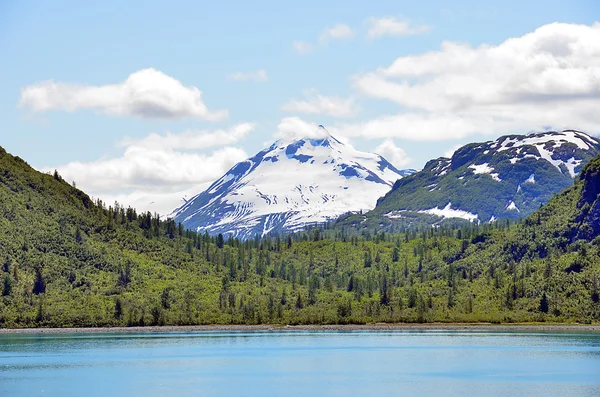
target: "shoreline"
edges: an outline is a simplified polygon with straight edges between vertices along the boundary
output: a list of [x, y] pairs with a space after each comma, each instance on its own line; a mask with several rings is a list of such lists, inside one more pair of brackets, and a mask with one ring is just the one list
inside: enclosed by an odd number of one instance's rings
[[541, 323], [523, 324], [452, 323], [422, 323], [418, 324], [406, 323], [375, 323], [373, 324], [305, 325], [202, 325], [180, 326], [109, 327], [59, 328], [18, 328], [14, 329], [0, 328], [0, 335], [11, 334], [56, 334], [79, 333], [178, 333], [234, 331], [238, 332], [267, 331], [372, 331], [508, 331], [535, 331], [550, 332], [554, 331], [569, 332], [581, 331], [586, 332], [600, 333], [600, 325], [572, 324], [545, 324]]

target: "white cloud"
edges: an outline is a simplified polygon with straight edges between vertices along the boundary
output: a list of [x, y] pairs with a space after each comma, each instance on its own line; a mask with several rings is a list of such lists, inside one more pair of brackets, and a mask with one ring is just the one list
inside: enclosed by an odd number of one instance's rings
[[35, 111], [61, 110], [72, 111], [80, 109], [94, 109], [109, 114], [123, 116], [131, 116], [143, 118], [172, 119], [190, 117], [213, 121], [227, 118], [227, 110], [210, 111], [202, 100], [200, 90], [193, 86], [185, 86], [179, 81], [153, 68], [148, 68], [133, 73], [124, 81], [120, 83], [100, 86], [92, 86], [50, 81], [45, 81], [24, 87], [21, 91], [19, 107], [31, 109]]
[[317, 124], [304, 121], [298, 117], [286, 117], [281, 120], [277, 128], [276, 138], [310, 138], [317, 139], [326, 137], [329, 133], [321, 128]]
[[380, 145], [375, 148], [374, 152], [382, 156], [397, 168], [402, 167], [410, 163], [411, 161], [404, 149], [397, 147], [394, 141], [388, 138], [383, 141]]
[[337, 24], [332, 27], [324, 29], [319, 38], [318, 43], [314, 44], [306, 41], [294, 40], [292, 44], [294, 49], [298, 54], [305, 55], [310, 53], [320, 46], [322, 47], [327, 45], [327, 43], [333, 40], [340, 40], [354, 38], [354, 32], [347, 24]]
[[[370, 139], [378, 139], [390, 137], [399, 138], [412, 141], [430, 141], [462, 139], [469, 135], [480, 133], [493, 133], [510, 131], [491, 120], [475, 119], [452, 114], [432, 114], [420, 112], [415, 112], [382, 117], [356, 124], [343, 124], [338, 126], [340, 134], [350, 137], [361, 136]], [[507, 129], [510, 126], [504, 125]]]
[[483, 45], [476, 47], [461, 43], [443, 42], [441, 50], [397, 58], [389, 67], [355, 77], [356, 87], [366, 95], [389, 100], [402, 106], [402, 113], [377, 119], [356, 125], [348, 125], [339, 127], [349, 136], [384, 137], [398, 137], [419, 141], [459, 139], [474, 134], [486, 133], [493, 134], [546, 129], [548, 125], [556, 129], [573, 128], [599, 132], [600, 114], [597, 110], [600, 102], [600, 23], [591, 26], [555, 23], [543, 26], [524, 36], [508, 39], [498, 45]]
[[228, 79], [236, 81], [245, 81], [260, 82], [264, 82], [268, 79], [266, 71], [263, 69], [252, 72], [238, 72], [232, 73], [228, 75]]
[[[119, 146], [125, 146], [123, 154], [116, 157], [87, 162], [73, 162], [53, 167], [44, 167], [43, 172], [57, 170], [66, 181], [76, 181], [77, 186], [91, 195], [111, 204], [115, 199], [126, 205], [131, 205], [141, 210], [157, 211], [162, 214], [170, 213], [176, 206], [181, 205], [181, 197], [197, 194], [237, 163], [249, 157], [241, 148], [228, 146], [219, 148], [208, 153], [195, 153], [188, 150], [233, 143], [247, 134], [253, 128], [253, 124], [245, 123], [236, 126], [226, 131], [158, 135], [152, 134], [141, 140], [123, 140]], [[228, 134], [232, 136], [226, 143], [220, 140]]]
[[311, 89], [304, 93], [307, 98], [306, 100], [291, 100], [282, 106], [282, 110], [290, 112], [295, 112], [325, 115], [342, 118], [354, 116], [358, 110], [354, 103], [354, 98], [344, 98], [332, 96], [324, 96], [319, 94], [317, 90]]
[[115, 201], [126, 207], [130, 206], [140, 212], [150, 211], [152, 213], [157, 213], [165, 217], [173, 213], [175, 209], [180, 207], [195, 196], [209, 187], [212, 181], [183, 190], [167, 191], [163, 189], [159, 190], [137, 190], [132, 192], [118, 193], [104, 193], [100, 198], [108, 205], [112, 205]]
[[293, 47], [295, 51], [299, 54], [304, 55], [311, 53], [314, 49], [312, 44], [304, 41], [298, 40], [294, 40], [293, 43]]
[[250, 123], [241, 123], [227, 130], [205, 131], [188, 131], [176, 134], [169, 132], [163, 135], [153, 133], [142, 139], [137, 139], [125, 138], [120, 142], [120, 146], [125, 147], [130, 146], [149, 149], [202, 149], [211, 147], [228, 145], [236, 143], [254, 129], [254, 124]]
[[319, 139], [329, 138], [332, 135], [338, 140], [348, 146], [352, 146], [350, 141], [347, 137], [343, 135], [339, 129], [333, 126], [324, 126], [316, 124], [317, 123], [308, 122], [298, 117], [286, 117], [281, 120], [277, 128], [277, 131], [274, 137], [277, 139], [296, 139], [300, 138]]
[[354, 33], [351, 28], [347, 25], [343, 24], [338, 24], [330, 28], [325, 29], [320, 36], [319, 41], [324, 44], [333, 39], [348, 39], [353, 37]]
[[444, 157], [451, 158], [456, 151], [457, 150], [463, 146], [462, 144], [459, 144], [455, 145], [446, 151], [443, 155]]
[[370, 26], [367, 33], [367, 37], [372, 39], [384, 36], [410, 36], [423, 34], [431, 30], [431, 27], [426, 25], [414, 25], [409, 19], [398, 19], [394, 17], [384, 17], [380, 18], [370, 17], [367, 21]]
[[242, 149], [231, 147], [227, 147], [216, 150], [208, 155], [202, 154], [177, 152], [169, 149], [166, 150], [129, 146], [121, 157], [89, 162], [72, 162], [58, 167], [48, 167], [43, 171], [50, 171], [56, 168], [66, 181], [75, 181], [80, 188], [93, 194], [104, 191], [122, 191], [126, 189], [146, 189], [150, 187], [165, 187], [184, 186], [203, 183], [217, 179], [236, 163], [248, 157]]

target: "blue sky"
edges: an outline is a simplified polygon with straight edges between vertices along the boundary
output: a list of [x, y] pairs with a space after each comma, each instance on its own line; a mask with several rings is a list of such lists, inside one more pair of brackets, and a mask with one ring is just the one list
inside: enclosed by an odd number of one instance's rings
[[[298, 2], [254, 1], [195, 2], [191, 1], [147, 2], [0, 1], [0, 74], [2, 81], [0, 93], [0, 145], [42, 170], [55, 168], [94, 195], [139, 204], [155, 191], [177, 193], [202, 187], [234, 162], [257, 151], [281, 134], [300, 134], [313, 123], [325, 125], [361, 150], [377, 150], [401, 167], [421, 168], [428, 159], [443, 155], [457, 145], [473, 141], [493, 139], [499, 135], [548, 128], [575, 127], [596, 134], [594, 114], [586, 109], [598, 108], [600, 55], [593, 43], [600, 28], [595, 25], [600, 8], [596, 1], [505, 1], [501, 2], [461, 1], [306, 1]], [[119, 100], [115, 97], [144, 93], [125, 94], [132, 87], [105, 91], [87, 92], [85, 87], [117, 86], [139, 71], [146, 71], [136, 84], [148, 84], [158, 91], [175, 82], [184, 88], [168, 97], [184, 107], [165, 111], [160, 104], [141, 110], [131, 97]], [[139, 146], [149, 149], [146, 138], [151, 134], [167, 135], [166, 154], [155, 145], [150, 159], [124, 155]], [[156, 159], [167, 162], [175, 174], [199, 158], [198, 171], [174, 176], [155, 176]], [[180, 133], [199, 143], [189, 146], [171, 143]], [[552, 43], [565, 43], [575, 49], [567, 54]], [[228, 134], [233, 137], [225, 146], [213, 141]], [[200, 102], [188, 98], [194, 89], [201, 91]], [[516, 78], [532, 74], [531, 85]], [[164, 87], [153, 87], [154, 80], [166, 79]], [[569, 64], [568, 75], [559, 73], [563, 63]], [[498, 64], [497, 79], [488, 77]], [[422, 74], [433, 63], [439, 67]], [[227, 117], [218, 117], [218, 111], [227, 111]], [[454, 59], [469, 60], [454, 66]], [[505, 44], [508, 38], [516, 38], [518, 42]], [[399, 58], [402, 62], [397, 68], [391, 65]], [[529, 98], [544, 96], [535, 103]], [[102, 174], [112, 177], [100, 182]]]

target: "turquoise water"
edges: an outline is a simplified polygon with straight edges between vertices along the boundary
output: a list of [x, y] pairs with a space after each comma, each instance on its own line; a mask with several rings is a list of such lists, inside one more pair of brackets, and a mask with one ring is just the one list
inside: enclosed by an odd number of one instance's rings
[[110, 334], [0, 335], [0, 396], [343, 396], [528, 396], [600, 396], [600, 334], [525, 333], [426, 331], [365, 332], [282, 332], [229, 332]]

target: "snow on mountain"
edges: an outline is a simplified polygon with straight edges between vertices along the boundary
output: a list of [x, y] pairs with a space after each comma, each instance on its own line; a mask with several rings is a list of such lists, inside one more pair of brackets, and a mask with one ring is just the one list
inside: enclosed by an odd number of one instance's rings
[[[598, 146], [597, 142], [582, 132], [571, 130], [566, 130], [561, 132], [555, 132], [536, 134], [531, 135], [524, 138], [517, 136], [509, 136], [501, 138], [492, 144], [490, 148], [500, 152], [508, 150], [513, 150], [517, 156], [521, 155], [527, 147], [536, 147], [538, 154], [528, 153], [521, 157], [526, 158], [544, 159], [550, 163], [562, 172], [561, 166], [565, 167], [573, 179], [577, 173], [576, 168], [580, 168], [582, 160], [574, 157], [564, 158], [557, 157], [555, 154], [556, 149], [560, 149], [565, 143], [574, 145], [578, 148], [585, 151]], [[510, 161], [513, 164], [520, 160], [520, 157], [513, 157]]]
[[580, 131], [567, 130], [558, 132], [553, 131], [524, 135], [507, 135], [492, 141], [468, 144], [456, 150], [450, 158], [442, 157], [429, 161], [421, 171], [396, 182], [392, 190], [379, 200], [376, 208], [365, 216], [365, 225], [376, 224], [383, 227], [394, 222], [407, 224], [415, 221], [411, 214], [435, 215], [439, 218], [460, 218], [475, 222], [490, 219], [512, 218], [516, 219], [530, 214], [553, 195], [573, 184], [573, 180], [586, 163], [600, 153], [600, 141]]
[[207, 189], [191, 199], [173, 213], [176, 221], [189, 228], [211, 234], [223, 233], [245, 238], [276, 232], [294, 231], [310, 225], [326, 222], [344, 213], [370, 210], [375, 206], [377, 199], [389, 191], [396, 180], [413, 173], [415, 170], [398, 170], [380, 155], [362, 152], [342, 143], [328, 133], [324, 127], [320, 126], [317, 139], [281, 139], [252, 157], [236, 165]]
[[416, 212], [434, 215], [444, 218], [461, 218], [467, 220], [471, 222], [476, 221], [478, 217], [478, 215], [470, 213], [469, 212], [455, 209], [452, 208], [451, 201], [445, 207], [441, 209], [437, 207], [426, 210], [421, 210]]
[[496, 181], [501, 182], [501, 180], [498, 175], [500, 175], [498, 173], [494, 173], [494, 168], [490, 167], [487, 162], [482, 164], [478, 165], [473, 164], [468, 167], [472, 169], [473, 169], [473, 173], [476, 174], [488, 174]]

